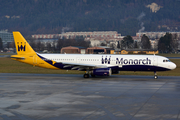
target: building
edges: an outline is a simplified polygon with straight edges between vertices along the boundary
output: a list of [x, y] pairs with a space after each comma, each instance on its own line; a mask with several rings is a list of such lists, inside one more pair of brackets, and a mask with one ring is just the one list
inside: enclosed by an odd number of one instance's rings
[[67, 46], [69, 47], [64, 47], [61, 49], [61, 53], [66, 54], [66, 53], [69, 54], [86, 54], [86, 48], [82, 47], [72, 46]]
[[101, 47], [89, 47], [91, 48], [87, 48], [86, 53], [89, 54], [106, 54], [106, 49]]
[[160, 52], [157, 50], [146, 50], [140, 49], [142, 50], [136, 49], [131, 49], [127, 50], [121, 50], [121, 54], [157, 54]]
[[39, 39], [45, 39], [60, 38], [73, 39], [77, 37], [90, 38], [88, 39], [92, 38], [105, 39], [111, 39], [118, 38], [122, 35], [120, 34], [118, 34], [117, 31], [94, 31], [92, 32], [67, 32], [60, 34], [38, 34], [32, 35], [32, 38]]
[[42, 42], [40, 43], [45, 45], [45, 46], [49, 43], [50, 43], [52, 47], [53, 46], [57, 47], [57, 43], [58, 39], [44, 39], [40, 40], [35, 40], [35, 43]]
[[4, 31], [0, 31], [0, 38], [2, 39], [3, 45], [4, 46], [6, 47], [8, 44], [14, 41], [13, 34], [9, 32], [6, 30]]
[[74, 38], [78, 36], [86, 37], [87, 39], [87, 37], [92, 38], [107, 38], [107, 39], [111, 38], [115, 38], [119, 36], [120, 34], [117, 33], [117, 31], [95, 31], [91, 32], [69, 32], [63, 33], [63, 36], [67, 38], [67, 39]]
[[33, 37], [31, 38], [40, 39], [50, 39], [61, 38], [63, 36], [60, 34], [36, 34], [31, 36]]

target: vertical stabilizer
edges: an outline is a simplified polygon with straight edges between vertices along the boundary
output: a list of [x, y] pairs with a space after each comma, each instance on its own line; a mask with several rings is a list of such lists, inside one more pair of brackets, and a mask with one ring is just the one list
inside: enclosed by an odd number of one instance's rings
[[37, 54], [35, 52], [29, 44], [21, 34], [20, 32], [13, 32], [14, 40], [16, 48], [16, 51], [18, 55], [33, 54]]

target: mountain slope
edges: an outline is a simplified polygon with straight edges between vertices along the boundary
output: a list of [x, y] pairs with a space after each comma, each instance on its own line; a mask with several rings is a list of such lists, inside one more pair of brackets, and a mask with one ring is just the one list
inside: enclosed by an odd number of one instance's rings
[[[140, 30], [150, 31], [175, 30], [179, 31], [180, 23], [180, 8], [179, 10], [180, 1], [176, 0], [121, 0], [103, 0], [103, 2], [99, 0], [51, 0], [9, 0], [7, 1], [1, 0], [0, 9], [0, 29], [18, 30], [22, 31], [27, 34], [42, 33], [60, 33], [64, 31], [98, 31], [96, 30], [104, 31], [108, 30], [117, 31], [123, 35], [133, 35]], [[158, 6], [152, 6], [156, 4]]]

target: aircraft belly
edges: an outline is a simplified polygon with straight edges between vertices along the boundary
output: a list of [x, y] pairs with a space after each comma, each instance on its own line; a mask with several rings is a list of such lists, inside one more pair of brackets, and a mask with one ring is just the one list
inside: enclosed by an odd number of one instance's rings
[[145, 65], [123, 65], [122, 68], [119, 68], [120, 71], [165, 71], [169, 69], [157, 66]]

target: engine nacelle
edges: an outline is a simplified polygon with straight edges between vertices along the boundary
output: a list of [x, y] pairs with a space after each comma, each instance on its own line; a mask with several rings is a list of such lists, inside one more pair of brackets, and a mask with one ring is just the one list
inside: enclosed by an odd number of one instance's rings
[[93, 75], [102, 76], [111, 76], [111, 68], [97, 68], [99, 69], [94, 69], [92, 72]]

